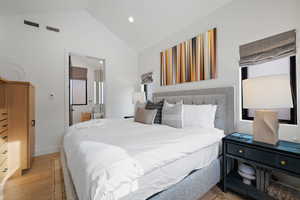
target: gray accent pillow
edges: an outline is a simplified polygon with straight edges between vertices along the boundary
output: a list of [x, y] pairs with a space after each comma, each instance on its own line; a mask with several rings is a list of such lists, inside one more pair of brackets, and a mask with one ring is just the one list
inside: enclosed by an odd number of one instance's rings
[[147, 109], [155, 109], [157, 110], [157, 114], [155, 118], [154, 123], [159, 124], [161, 124], [161, 118], [162, 112], [162, 108], [164, 104], [164, 100], [154, 103], [150, 101], [148, 101], [145, 107]]
[[143, 123], [146, 124], [151, 124], [151, 126], [154, 122], [155, 117], [157, 113], [157, 110], [151, 110], [143, 108], [137, 108], [135, 115], [134, 121], [137, 122]]
[[170, 104], [166, 101], [165, 100], [164, 105], [162, 111], [162, 124], [170, 126], [176, 128], [183, 128], [183, 104], [181, 103], [174, 104]]

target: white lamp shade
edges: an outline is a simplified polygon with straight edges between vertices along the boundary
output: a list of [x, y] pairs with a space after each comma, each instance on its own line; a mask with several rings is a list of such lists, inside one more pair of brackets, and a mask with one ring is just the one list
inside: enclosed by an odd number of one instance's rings
[[272, 76], [265, 76], [247, 79], [243, 81], [243, 107], [246, 108], [266, 109], [283, 108], [292, 108], [293, 106], [290, 83], [290, 79], [288, 75], [274, 75]]
[[140, 103], [144, 103], [146, 100], [145, 96], [145, 92], [135, 92], [134, 94], [133, 92], [132, 102], [133, 104]]

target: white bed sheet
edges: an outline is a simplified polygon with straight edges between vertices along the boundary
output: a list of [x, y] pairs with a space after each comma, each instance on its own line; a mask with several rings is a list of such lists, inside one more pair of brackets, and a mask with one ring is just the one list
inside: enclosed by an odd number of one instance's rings
[[[222, 130], [216, 129], [201, 129], [197, 128], [183, 129], [177, 129], [161, 125], [148, 125], [137, 123], [127, 120], [103, 119], [105, 120], [96, 120], [85, 123], [79, 124], [70, 128], [67, 132], [64, 139], [64, 147], [70, 172], [79, 198], [81, 200], [102, 200], [106, 199], [117, 200], [138, 200], [145, 199], [154, 194], [178, 182], [192, 171], [209, 165], [212, 161], [218, 157], [219, 147], [219, 142], [224, 135]], [[137, 163], [142, 168], [143, 173], [136, 176], [131, 176], [132, 182], [124, 184], [118, 183], [114, 191], [108, 194], [104, 192], [101, 196], [97, 193], [93, 192], [98, 185], [88, 180], [96, 175], [92, 173], [91, 167], [95, 168], [95, 162], [99, 164], [99, 157], [91, 154], [89, 150], [95, 144], [97, 145], [106, 144], [118, 147], [123, 150]], [[84, 144], [90, 143], [91, 147], [84, 146]], [[100, 170], [102, 166], [97, 166]]]
[[220, 143], [215, 143], [203, 148], [196, 152], [183, 158], [179, 159], [160, 168], [155, 170], [148, 174], [143, 176], [138, 179], [138, 189], [120, 200], [143, 200], [159, 192], [160, 192], [177, 183], [187, 176], [191, 171], [203, 168], [207, 166], [216, 159], [218, 158], [219, 153], [219, 149]]

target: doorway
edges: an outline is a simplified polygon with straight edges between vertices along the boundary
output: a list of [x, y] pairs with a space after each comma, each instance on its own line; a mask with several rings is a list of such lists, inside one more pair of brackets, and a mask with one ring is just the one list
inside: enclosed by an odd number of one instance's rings
[[105, 117], [104, 86], [105, 88], [105, 60], [98, 58], [73, 54], [69, 54], [69, 124], [70, 126], [74, 124], [94, 119], [100, 119]]

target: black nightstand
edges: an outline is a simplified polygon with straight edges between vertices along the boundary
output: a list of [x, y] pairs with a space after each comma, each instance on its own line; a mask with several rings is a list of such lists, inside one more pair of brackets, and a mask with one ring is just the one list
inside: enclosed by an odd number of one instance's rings
[[[234, 133], [223, 138], [223, 190], [225, 193], [228, 189], [253, 199], [273, 199], [267, 195], [264, 179], [265, 178], [258, 174], [267, 174], [273, 171], [277, 171], [300, 178], [300, 144], [286, 141], [279, 141], [277, 146], [267, 144], [253, 141], [253, 137], [251, 135], [240, 133]], [[257, 180], [250, 186], [243, 183], [241, 178], [237, 172], [237, 160], [252, 166], [256, 169]]]

